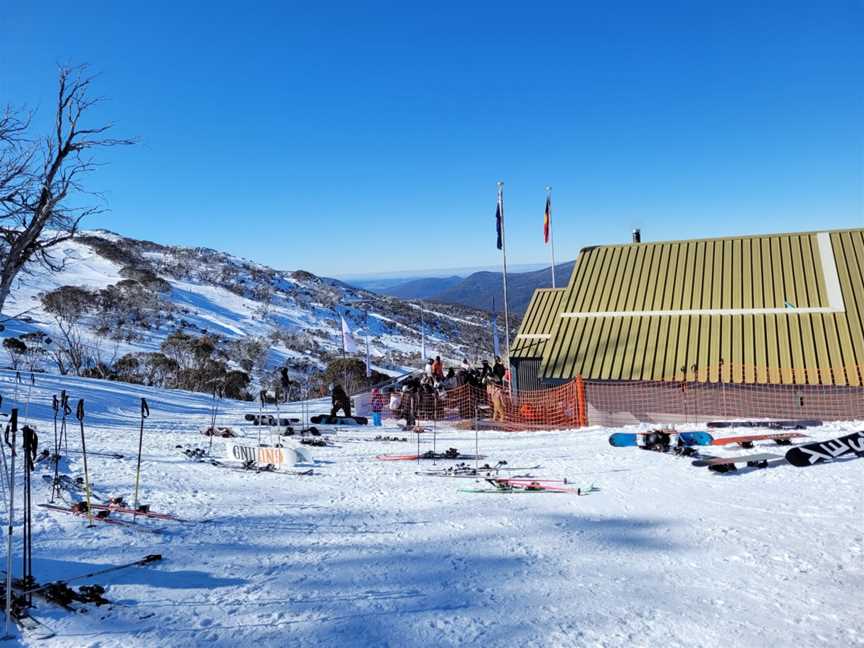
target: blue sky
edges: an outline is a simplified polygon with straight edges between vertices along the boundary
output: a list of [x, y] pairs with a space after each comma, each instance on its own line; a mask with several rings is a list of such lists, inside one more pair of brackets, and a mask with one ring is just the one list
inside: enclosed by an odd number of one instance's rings
[[509, 261], [528, 264], [549, 258], [541, 236], [545, 185], [552, 185], [557, 259], [572, 259], [583, 245], [626, 241], [632, 227], [642, 227], [645, 240], [864, 226], [864, 6], [863, 2], [499, 3], [350, 3], [98, 2], [74, 3], [12, 1], [0, 13], [0, 102], [37, 106], [42, 123], [49, 119], [58, 63], [88, 63], [99, 75], [97, 91], [108, 99], [92, 116], [117, 122], [117, 134], [140, 137], [140, 145], [107, 151], [99, 158], [108, 163], [89, 179], [89, 187], [104, 193], [111, 213], [85, 222], [141, 239], [222, 249], [283, 269], [301, 268], [332, 275], [495, 264], [498, 260], [494, 228], [496, 180], [504, 180]]

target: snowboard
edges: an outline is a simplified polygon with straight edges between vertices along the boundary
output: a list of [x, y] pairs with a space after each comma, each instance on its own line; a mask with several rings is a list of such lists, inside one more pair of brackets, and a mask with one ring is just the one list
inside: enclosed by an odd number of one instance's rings
[[816, 420], [800, 419], [802, 420], [776, 420], [778, 421], [764, 420], [730, 421], [714, 421], [706, 423], [708, 428], [731, 428], [735, 427], [756, 428], [764, 428], [780, 430], [797, 430], [809, 427], [817, 427], [822, 425], [822, 421]]
[[749, 465], [754, 464], [760, 464], [769, 460], [776, 459], [782, 459], [781, 455], [766, 453], [759, 453], [755, 454], [730, 457], [704, 457], [694, 461], [690, 464], [697, 467], [709, 467], [734, 465], [743, 463]]
[[744, 435], [738, 436], [714, 438], [712, 445], [723, 445], [738, 444], [745, 448], [752, 447], [753, 441], [769, 440], [773, 440], [779, 445], [788, 445], [793, 438], [807, 436], [799, 432], [787, 432], [784, 433]]
[[300, 418], [279, 418], [277, 423], [277, 417], [269, 414], [245, 414], [244, 419], [253, 423], [253, 425], [276, 426], [289, 426], [300, 422]]
[[229, 442], [225, 443], [226, 458], [235, 460], [245, 463], [251, 461], [258, 466], [275, 465], [273, 466], [290, 465], [311, 462], [310, 457], [302, 450], [298, 448], [272, 447], [263, 447], [246, 446]]
[[[711, 435], [705, 432], [671, 432], [659, 431], [662, 434], [669, 434], [670, 437], [677, 437], [683, 445], [689, 446], [694, 445], [711, 445], [713, 438]], [[639, 446], [643, 445], [641, 438], [658, 431], [649, 431], [650, 432], [628, 433], [613, 433], [609, 438], [610, 445], [617, 447]]]
[[788, 462], [796, 467], [806, 467], [818, 463], [830, 461], [836, 458], [854, 455], [860, 457], [864, 456], [864, 431], [859, 431], [848, 435], [834, 439], [797, 446], [789, 450], [785, 455]]
[[356, 425], [368, 425], [368, 420], [366, 417], [358, 416], [333, 416], [325, 414], [312, 416], [309, 421], [314, 424], [325, 425], [358, 426]]

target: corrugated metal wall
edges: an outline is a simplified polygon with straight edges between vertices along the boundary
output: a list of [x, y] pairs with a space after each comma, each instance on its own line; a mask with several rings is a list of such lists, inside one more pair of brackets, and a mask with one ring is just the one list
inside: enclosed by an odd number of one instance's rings
[[557, 318], [565, 292], [564, 288], [554, 289], [536, 289], [523, 318], [509, 354], [511, 358], [543, 358], [545, 348]]
[[540, 358], [525, 358], [521, 359], [511, 359], [511, 367], [515, 368], [516, 383], [513, 388], [519, 392], [531, 390], [538, 390], [544, 387], [540, 379], [539, 371], [541, 362]]

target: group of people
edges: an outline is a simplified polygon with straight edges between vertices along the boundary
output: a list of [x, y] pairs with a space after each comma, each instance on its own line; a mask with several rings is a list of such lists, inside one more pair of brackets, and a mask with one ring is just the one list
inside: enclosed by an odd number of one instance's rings
[[[394, 417], [404, 419], [407, 427], [414, 427], [418, 418], [439, 418], [439, 408], [443, 408], [448, 392], [460, 386], [467, 384], [486, 388], [488, 397], [493, 407], [493, 416], [498, 420], [504, 420], [504, 384], [509, 378], [508, 373], [499, 356], [495, 358], [494, 365], [485, 359], [479, 367], [474, 367], [465, 358], [458, 368], [450, 367], [445, 371], [440, 355], [427, 360], [421, 376], [411, 376], [402, 382], [399, 389], [391, 388], [388, 393], [388, 408]], [[380, 403], [383, 411], [384, 397], [380, 395]], [[373, 390], [373, 403], [376, 396]]]
[[[494, 421], [504, 421], [507, 393], [504, 387], [509, 380], [509, 373], [498, 356], [492, 363], [484, 359], [479, 367], [472, 366], [467, 359], [463, 360], [458, 368], [450, 367], [445, 371], [441, 356], [428, 359], [421, 374], [409, 376], [397, 386], [388, 388], [383, 392], [378, 388], [372, 389], [370, 406], [372, 413], [373, 425], [381, 425], [381, 416], [386, 406], [394, 418], [405, 420], [406, 427], [415, 427], [418, 418], [438, 418], [449, 391], [466, 384], [485, 389], [487, 398], [492, 407]], [[351, 401], [341, 384], [330, 384], [332, 404], [331, 415], [335, 415], [341, 410], [345, 416], [351, 416]]]

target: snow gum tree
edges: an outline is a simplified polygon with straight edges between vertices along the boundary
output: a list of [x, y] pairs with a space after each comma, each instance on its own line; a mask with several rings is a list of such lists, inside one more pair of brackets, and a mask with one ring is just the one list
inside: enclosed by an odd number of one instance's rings
[[92, 154], [95, 149], [132, 144], [132, 140], [106, 137], [113, 124], [85, 125], [85, 117], [99, 100], [90, 96], [92, 77], [86, 75], [86, 67], [60, 67], [53, 126], [49, 134], [41, 138], [31, 136], [31, 113], [9, 106], [0, 110], [0, 313], [16, 279], [33, 261], [55, 272], [61, 269], [61, 263], [50, 255], [51, 248], [74, 237], [83, 217], [102, 211], [99, 207], [86, 206], [83, 196], [92, 193], [85, 190], [83, 179], [97, 167]]

